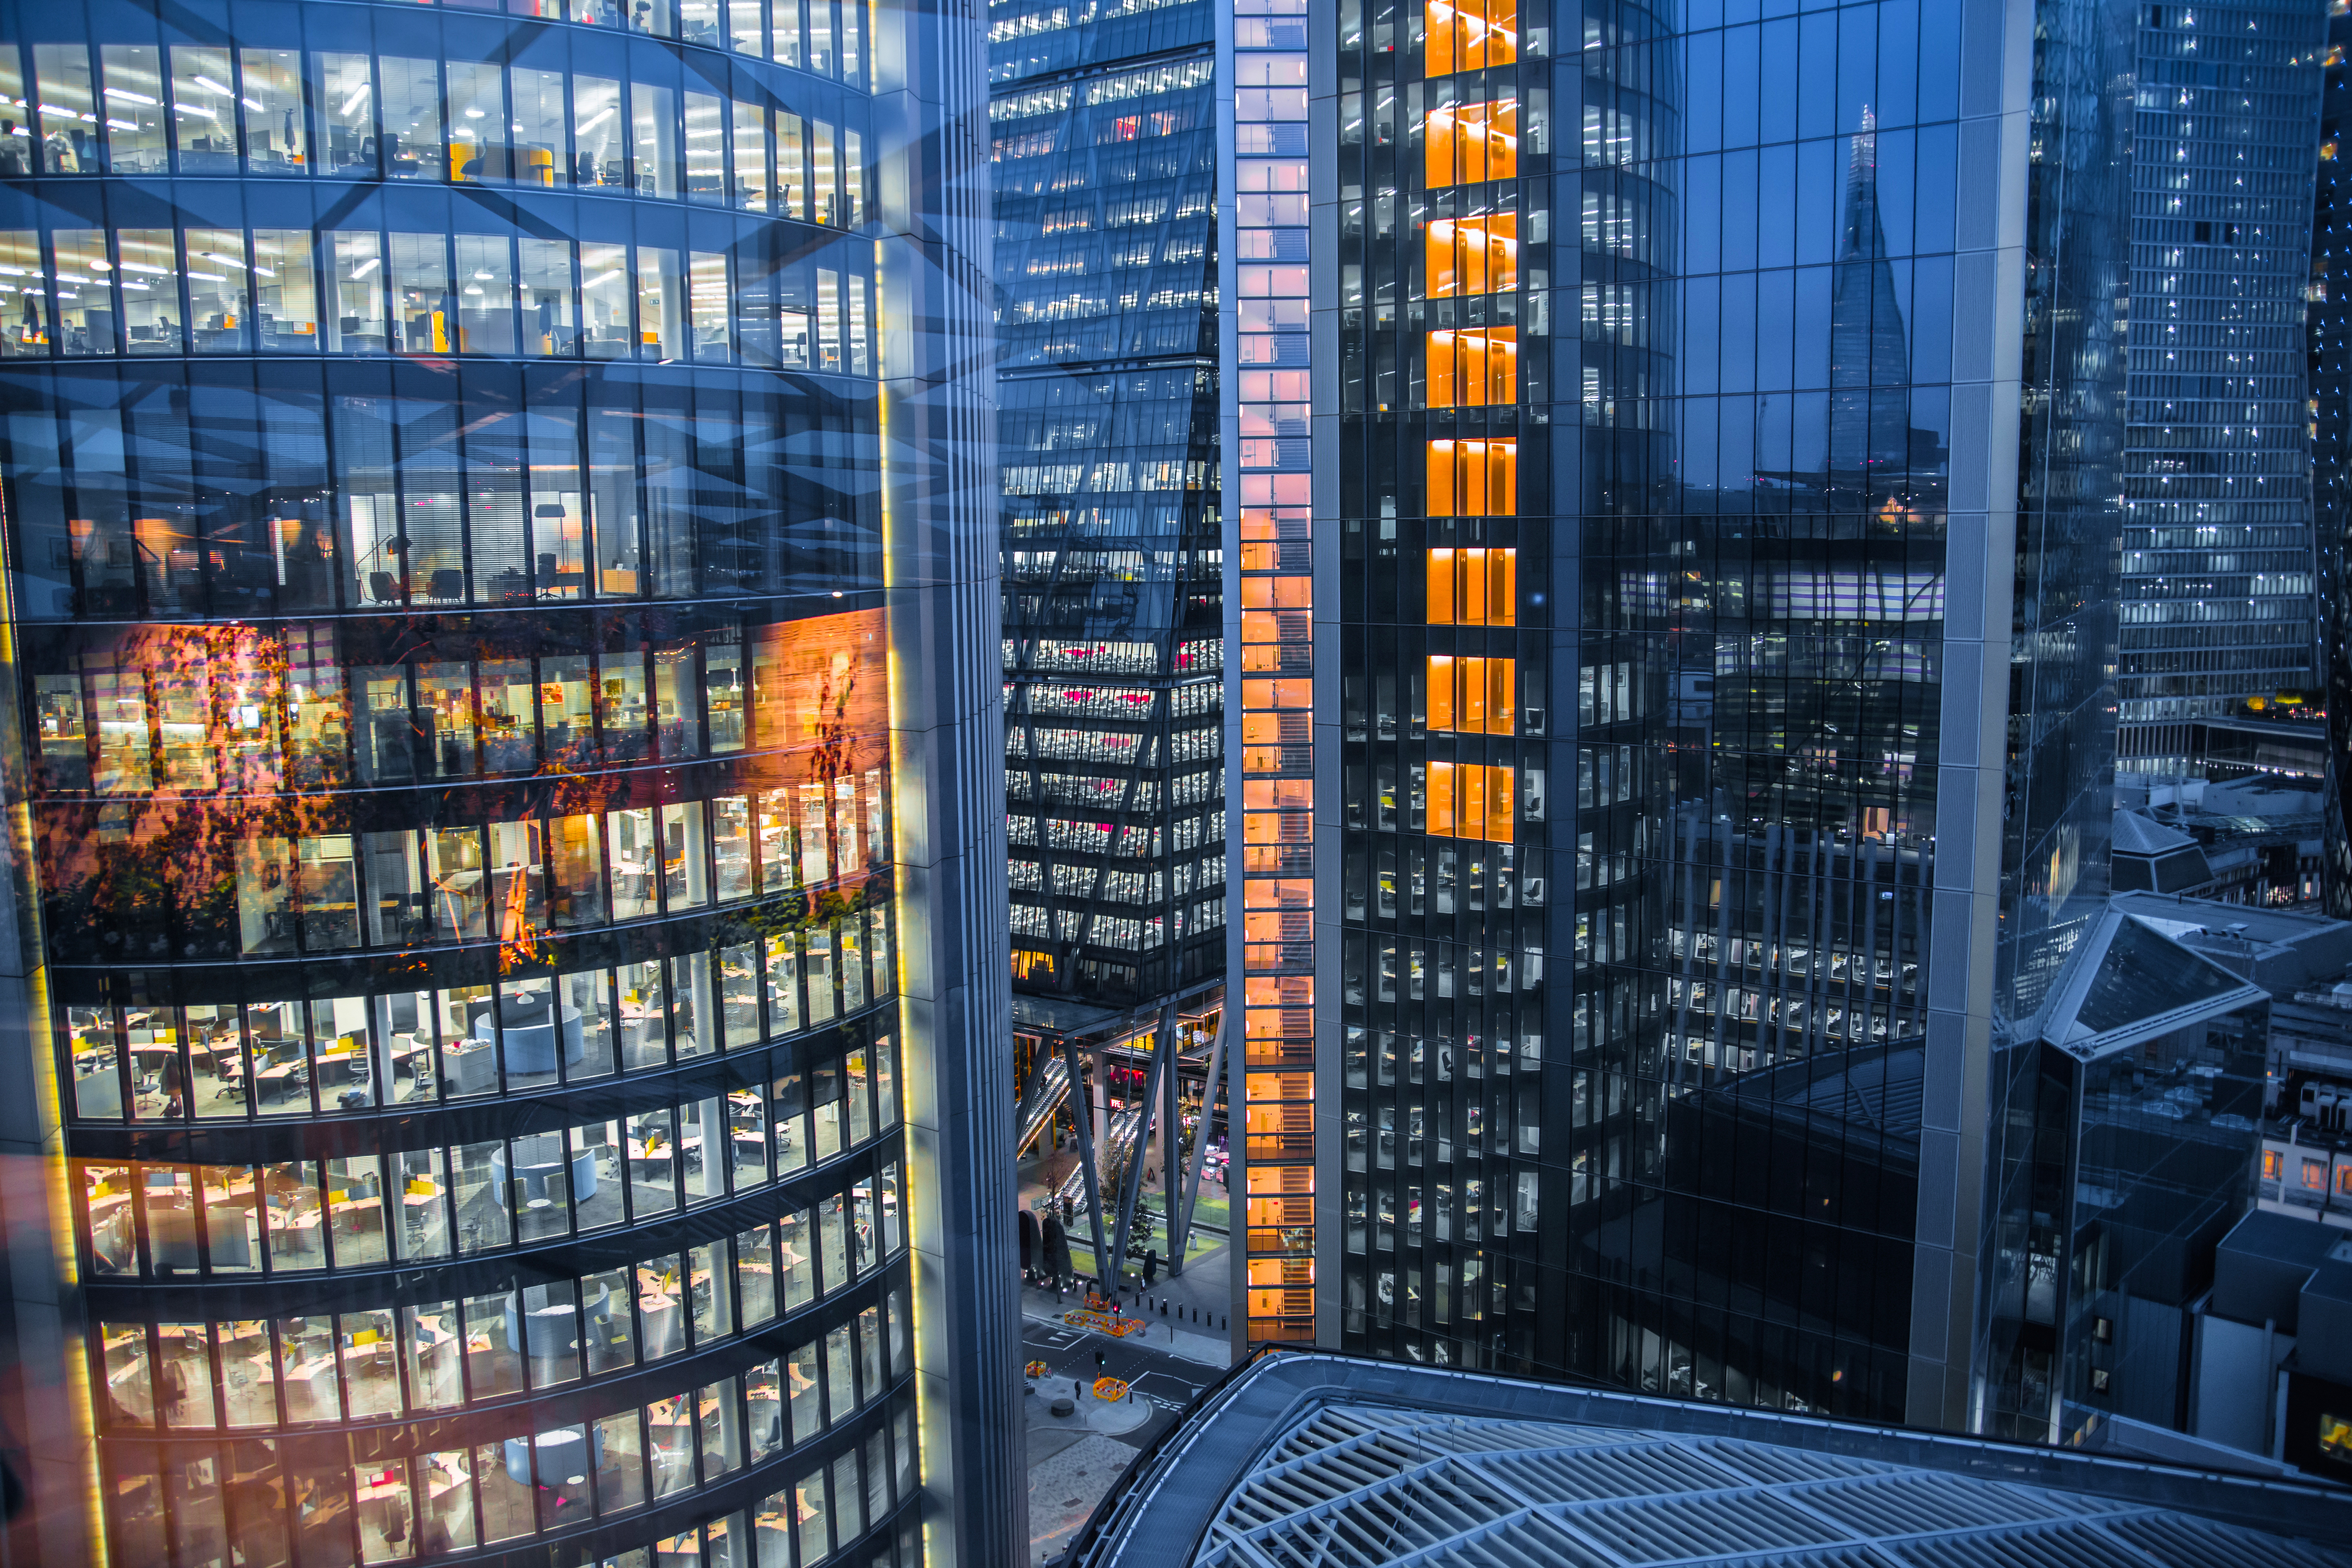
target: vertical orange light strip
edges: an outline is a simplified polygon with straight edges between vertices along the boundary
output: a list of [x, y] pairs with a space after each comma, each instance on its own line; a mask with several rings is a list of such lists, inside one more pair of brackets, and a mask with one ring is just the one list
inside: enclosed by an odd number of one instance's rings
[[[1314, 670], [1308, 343], [1302, 315], [1296, 330], [1238, 332], [1236, 388], [1241, 442], [1238, 479], [1242, 666], [1242, 991], [1245, 1197], [1244, 1332], [1247, 1342], [1312, 1341], [1315, 1330], [1314, 1120], [1315, 995], [1312, 678]], [[1273, 19], [1305, 16], [1307, 0], [1235, 0], [1234, 121], [1238, 190], [1303, 193], [1307, 189], [1307, 53], [1271, 45], [1301, 41], [1298, 29]], [[1289, 294], [1294, 275], [1303, 295], [1308, 249], [1306, 201], [1236, 200], [1234, 250], [1237, 287], [1242, 296]]]

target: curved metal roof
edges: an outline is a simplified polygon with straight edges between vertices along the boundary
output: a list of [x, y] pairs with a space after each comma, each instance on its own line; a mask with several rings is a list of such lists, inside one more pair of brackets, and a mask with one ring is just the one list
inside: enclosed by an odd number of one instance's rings
[[1332, 1405], [1310, 1411], [1266, 1448], [1230, 1494], [1192, 1561], [1196, 1568], [1511, 1568], [1748, 1563], [1827, 1568], [2221, 1568], [2228, 1563], [2303, 1568], [2352, 1563], [2350, 1556], [2156, 1507], [1742, 1440], [1588, 1426], [1466, 1417], [1376, 1405]]
[[1260, 1354], [1233, 1370], [1136, 1462], [1071, 1546], [1067, 1562], [1093, 1568], [1659, 1568], [1702, 1563], [1789, 1568], [2352, 1568], [2352, 1490], [2301, 1479], [2276, 1479], [1785, 1413], [1677, 1400], [1305, 1350]]

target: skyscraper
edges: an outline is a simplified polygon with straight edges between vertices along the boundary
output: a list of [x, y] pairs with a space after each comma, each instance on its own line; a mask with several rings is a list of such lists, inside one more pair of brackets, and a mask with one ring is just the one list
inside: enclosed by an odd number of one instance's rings
[[2352, 658], [2347, 658], [2347, 637], [2352, 637], [2352, 584], [2345, 574], [2346, 550], [2352, 542], [2352, 198], [2339, 170], [2351, 151], [2346, 144], [2348, 81], [2345, 49], [2352, 44], [2352, 7], [2330, 4], [2323, 66], [2307, 310], [2306, 369], [2310, 410], [2313, 521], [2325, 617], [2322, 672], [2330, 737], [2322, 892], [2328, 913], [2340, 919], [2352, 912], [2352, 843], [2343, 795], [2348, 780], [2338, 760], [2352, 734]]
[[1009, 1127], [966, 1116], [1006, 1055], [991, 426], [985, 349], [980, 38], [955, 16], [825, 0], [553, 0], [492, 12], [404, 5], [9, 7], [0, 58], [0, 437], [5, 437], [12, 843], [25, 962], [7, 983], [20, 1173], [6, 1218], [15, 1268], [53, 1253], [65, 1284], [28, 1325], [37, 1281], [16, 1280], [18, 1328], [58, 1363], [31, 1368], [10, 1426], [35, 1452], [47, 1560], [131, 1563], [782, 1562], [999, 1560], [1018, 1550]]
[[1337, 38], [1332, 102], [1314, 118], [1318, 310], [1314, 511], [1315, 668], [1330, 727], [1315, 784], [1317, 875], [1316, 1079], [1328, 1110], [1315, 1121], [1317, 1337], [1339, 1347], [1766, 1405], [1958, 1427], [1977, 1419], [1991, 1310], [1978, 1300], [1989, 1092], [2036, 1051], [2044, 993], [2103, 902], [2120, 395], [2128, 13], [2116, 5], [1864, 6], [1765, 19], [1727, 7], [1673, 18], [1637, 5], [1362, 6], [1343, 0], [1308, 17]]
[[1015, 984], [1026, 991], [1133, 1005], [1223, 973], [1225, 872], [1216, 264], [1217, 203], [1214, 25], [1207, 0], [1152, 5], [1002, 0], [989, 7], [1000, 316], [1009, 813]]
[[2130, 329], [2131, 376], [2121, 640], [2119, 766], [2128, 771], [2184, 771], [2195, 718], [2237, 713], [2246, 700], [2315, 691], [2319, 631], [2308, 464], [2304, 297], [2311, 259], [2311, 174], [2324, 22], [2321, 5], [2295, 1], [2228, 5], [2145, 5], [2138, 8]]

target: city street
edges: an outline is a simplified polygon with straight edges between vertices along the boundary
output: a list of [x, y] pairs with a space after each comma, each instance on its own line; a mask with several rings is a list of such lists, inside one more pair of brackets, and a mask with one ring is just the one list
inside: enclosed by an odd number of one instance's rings
[[[1129, 1340], [1122, 1340], [1035, 1315], [1042, 1310], [1033, 1300], [1023, 1330], [1024, 1359], [1045, 1362], [1053, 1371], [1026, 1399], [1031, 1542], [1038, 1563], [1047, 1563], [1068, 1542], [1131, 1458], [1170, 1424], [1222, 1368]], [[1051, 1400], [1073, 1378], [1085, 1389], [1105, 1373], [1129, 1383], [1134, 1403], [1149, 1411], [1130, 1430], [1115, 1430], [1136, 1419], [1133, 1410], [1103, 1405], [1087, 1391], [1076, 1399], [1073, 1415], [1058, 1418], [1050, 1413]], [[1105, 1362], [1097, 1368], [1095, 1352], [1101, 1352]], [[1154, 1325], [1153, 1336], [1167, 1332]]]

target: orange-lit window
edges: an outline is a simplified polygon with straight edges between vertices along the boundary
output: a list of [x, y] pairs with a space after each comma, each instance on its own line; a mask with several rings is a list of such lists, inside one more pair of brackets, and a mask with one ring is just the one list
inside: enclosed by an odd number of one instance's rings
[[2266, 1150], [2263, 1156], [2262, 1174], [2263, 1179], [2276, 1181], [2282, 1179], [2284, 1158], [2283, 1152], [2275, 1150]]
[[1517, 177], [1518, 107], [1515, 100], [1440, 106], [1430, 113], [1424, 126], [1425, 184], [1429, 188]]
[[1508, 292], [1517, 289], [1517, 214], [1494, 214], [1464, 219], [1441, 219], [1429, 224], [1424, 239], [1427, 296], [1433, 298]]
[[1511, 405], [1517, 402], [1517, 329], [1513, 326], [1476, 329], [1442, 330], [1427, 333], [1426, 365], [1426, 407], [1433, 408]]
[[1516, 589], [1515, 549], [1431, 549], [1427, 572], [1427, 622], [1433, 625], [1461, 624], [1509, 626], [1515, 624]]
[[1433, 731], [1508, 735], [1514, 732], [1515, 661], [1508, 658], [1430, 656], [1427, 660], [1427, 727]]
[[1517, 0], [1424, 0], [1424, 74], [1431, 77], [1511, 63], [1517, 59]]
[[1428, 767], [1426, 831], [1429, 835], [1509, 842], [1513, 839], [1514, 809], [1513, 771], [1507, 767], [1433, 763]]
[[1517, 441], [1433, 440], [1426, 445], [1426, 515], [1433, 517], [1511, 516], [1516, 514], [1517, 476]]

